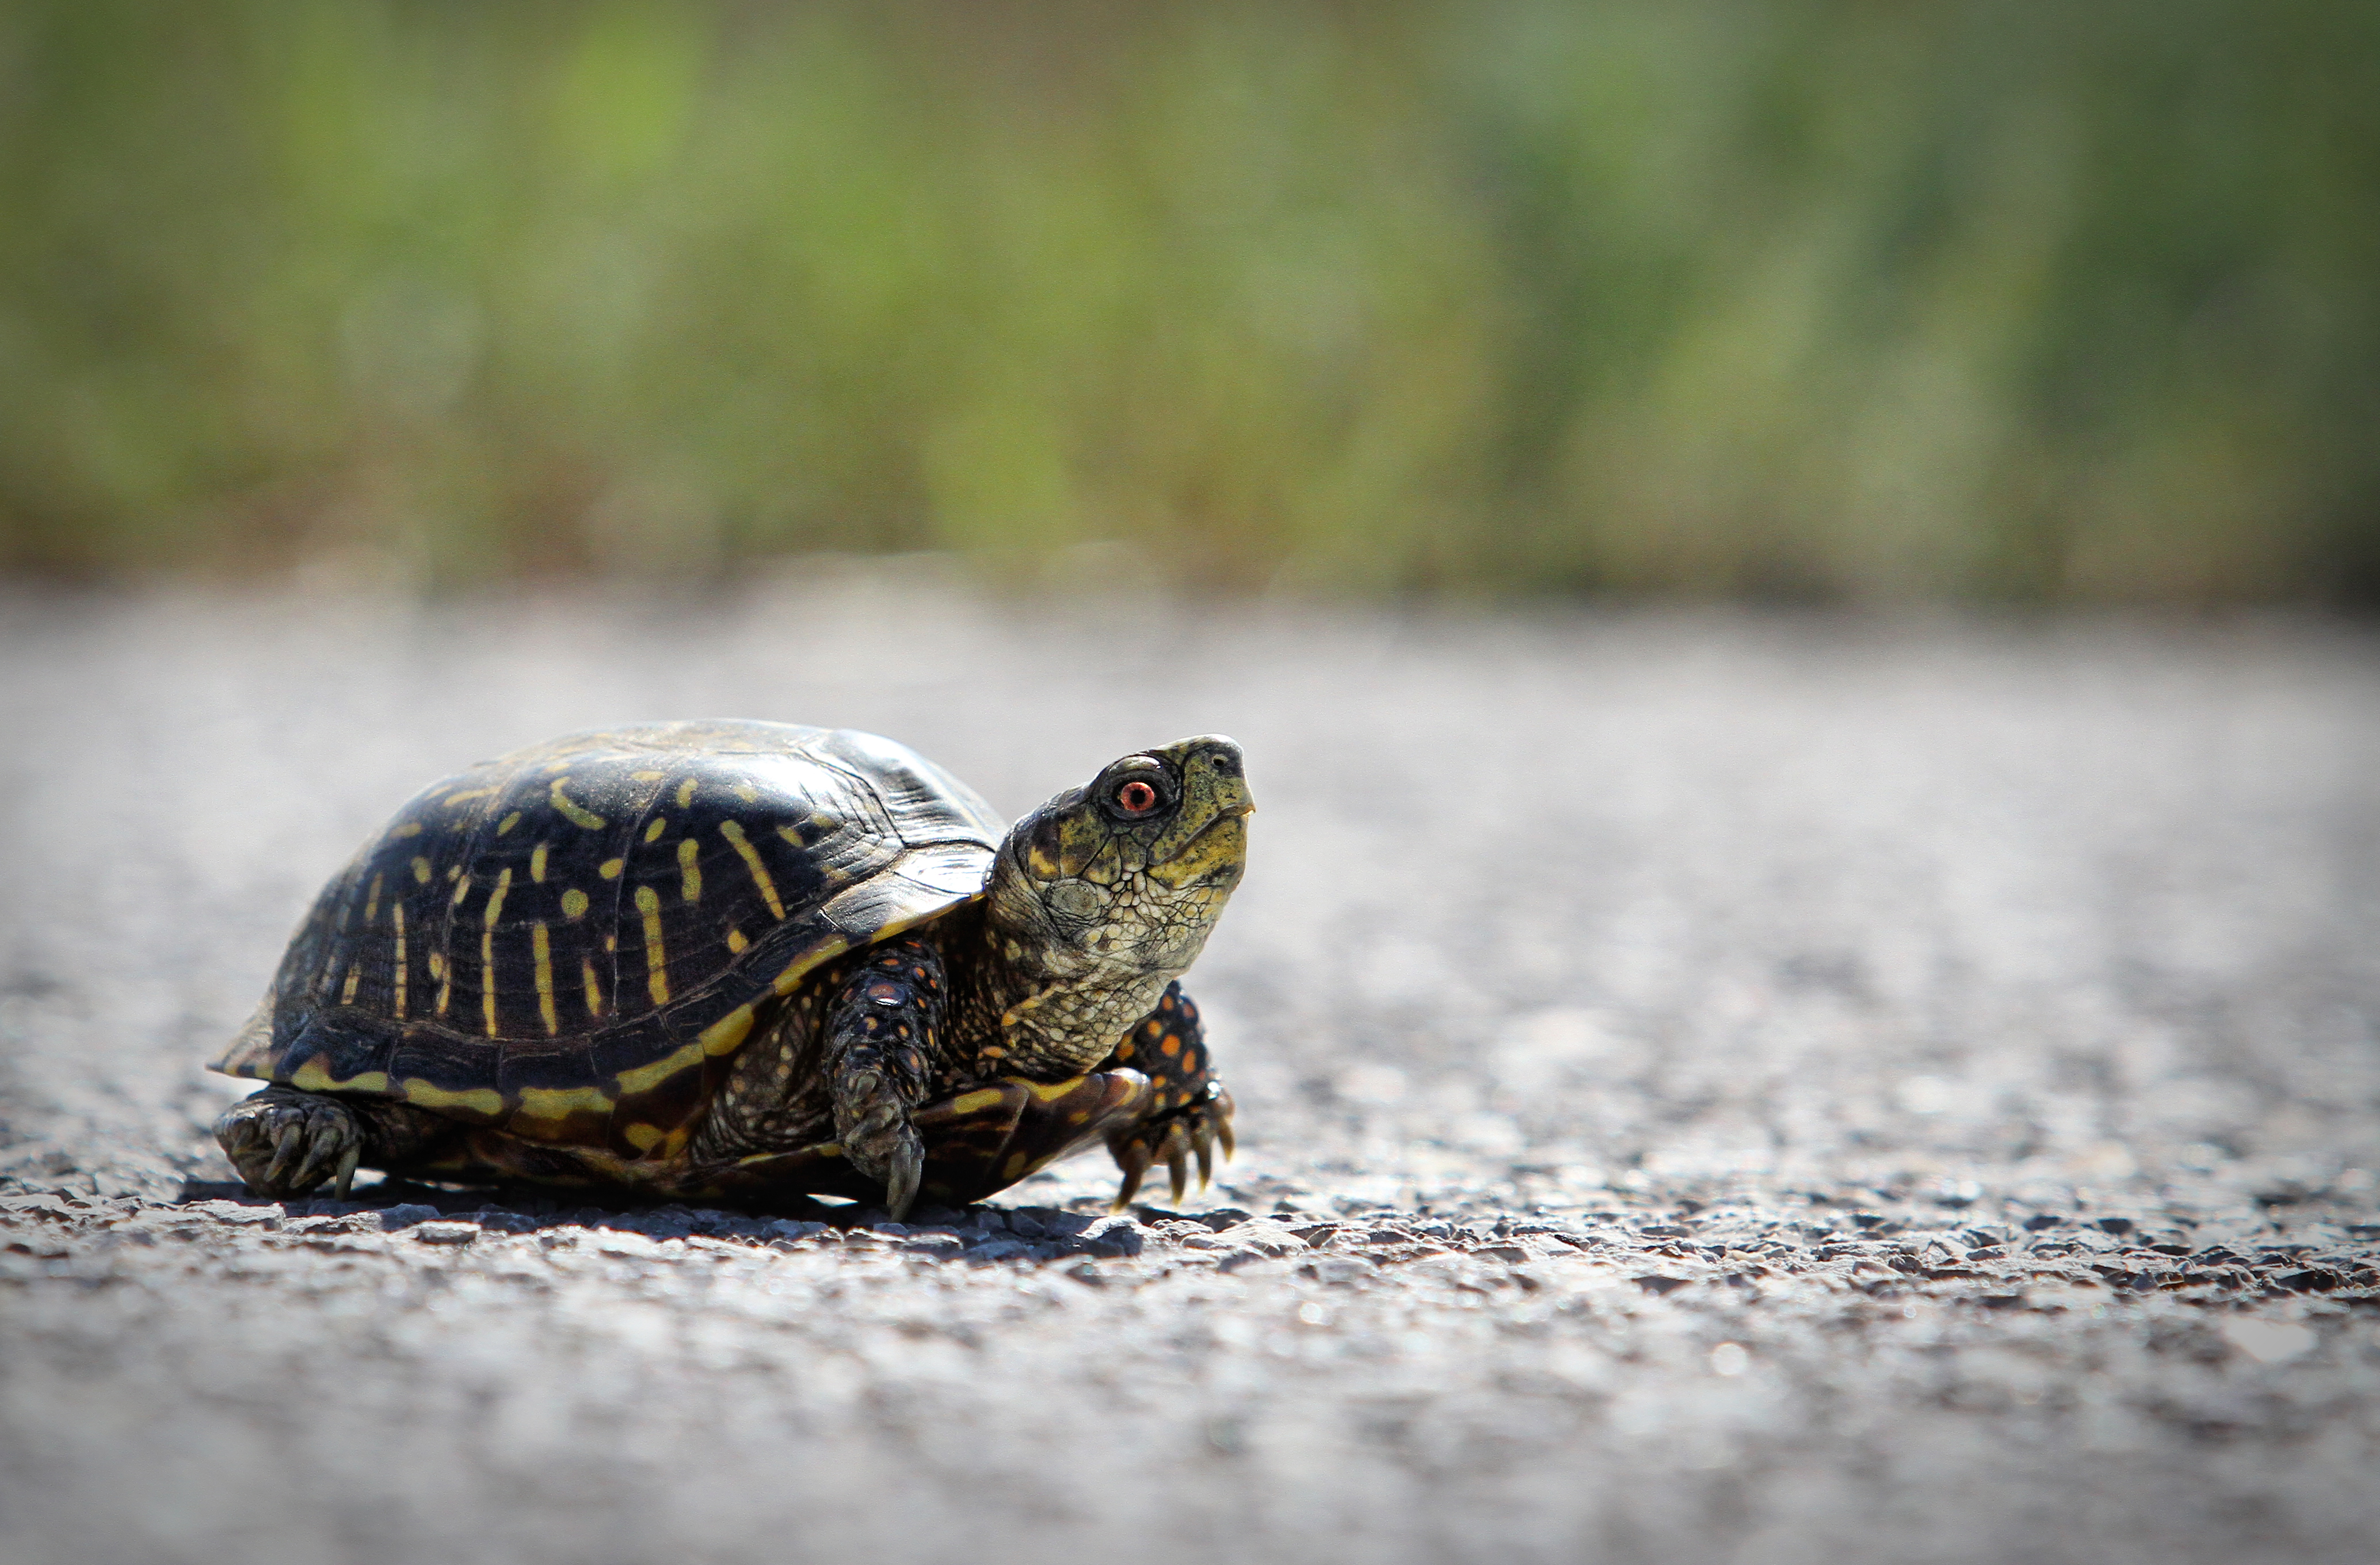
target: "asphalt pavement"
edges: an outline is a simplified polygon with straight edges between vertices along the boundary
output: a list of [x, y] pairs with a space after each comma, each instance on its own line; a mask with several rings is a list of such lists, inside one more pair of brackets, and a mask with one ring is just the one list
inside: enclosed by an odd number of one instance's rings
[[[0, 1560], [112, 1561], [2369, 1561], [2380, 1510], [2380, 633], [2311, 618], [2021, 620], [1574, 610], [1394, 613], [1136, 597], [992, 602], [916, 569], [812, 564], [726, 596], [589, 594], [394, 606], [357, 596], [0, 596], [0, 771], [11, 887], [0, 917]], [[350, 1203], [248, 1200], [204, 1130], [235, 1089], [200, 1069], [250, 1009], [312, 891], [419, 784], [477, 759], [577, 726], [691, 715], [857, 725], [910, 742], [1016, 813], [1132, 748], [1206, 731], [1242, 740], [1257, 800], [1248, 878], [1189, 980], [1240, 1108], [1241, 1153], [1210, 1191], [1108, 1214], [1113, 1171], [1085, 1158], [963, 1213], [640, 1211], [367, 1182]]]

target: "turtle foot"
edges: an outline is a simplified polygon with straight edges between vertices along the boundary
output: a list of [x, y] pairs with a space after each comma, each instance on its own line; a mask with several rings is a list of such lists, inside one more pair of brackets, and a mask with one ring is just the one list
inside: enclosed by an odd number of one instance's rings
[[346, 1199], [364, 1147], [364, 1127], [352, 1109], [336, 1099], [275, 1085], [231, 1107], [217, 1120], [213, 1131], [228, 1159], [252, 1192], [276, 1199], [303, 1193], [334, 1177], [337, 1197]]
[[1202, 1191], [1211, 1180], [1215, 1150], [1219, 1145], [1227, 1159], [1236, 1148], [1231, 1123], [1234, 1107], [1229, 1092], [1211, 1079], [1196, 1101], [1138, 1122], [1109, 1136], [1109, 1150], [1123, 1172], [1123, 1183], [1111, 1209], [1123, 1211], [1137, 1193], [1148, 1169], [1161, 1159], [1168, 1168], [1172, 1199], [1178, 1203], [1186, 1192], [1188, 1165], [1195, 1156]]
[[844, 1159], [867, 1177], [884, 1184], [886, 1208], [892, 1221], [902, 1219], [915, 1202], [922, 1178], [925, 1162], [923, 1142], [910, 1122], [908, 1106], [872, 1073], [861, 1073], [844, 1084], [847, 1098], [857, 1110], [848, 1128], [838, 1135]]

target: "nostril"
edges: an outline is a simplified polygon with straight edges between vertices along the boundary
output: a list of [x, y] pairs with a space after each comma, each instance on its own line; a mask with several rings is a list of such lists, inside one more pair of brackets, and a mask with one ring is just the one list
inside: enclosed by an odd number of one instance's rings
[[1229, 752], [1218, 751], [1210, 754], [1209, 764], [1217, 775], [1228, 777], [1236, 777], [1242, 774], [1242, 763], [1239, 757]]

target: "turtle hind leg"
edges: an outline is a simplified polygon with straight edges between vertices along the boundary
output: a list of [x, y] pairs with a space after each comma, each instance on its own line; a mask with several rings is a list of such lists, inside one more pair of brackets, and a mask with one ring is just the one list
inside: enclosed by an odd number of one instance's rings
[[231, 1106], [215, 1122], [213, 1131], [228, 1159], [251, 1192], [275, 1199], [301, 1194], [331, 1179], [340, 1200], [347, 1197], [354, 1172], [364, 1164], [397, 1172], [457, 1132], [454, 1122], [407, 1104], [312, 1093], [275, 1084]]
[[215, 1136], [242, 1181], [257, 1195], [277, 1199], [298, 1195], [335, 1176], [337, 1195], [344, 1199], [365, 1148], [362, 1120], [347, 1103], [334, 1098], [274, 1085], [232, 1106], [214, 1122]]
[[1202, 1190], [1210, 1182], [1216, 1146], [1228, 1158], [1234, 1149], [1232, 1097], [1213, 1074], [1198, 1011], [1176, 982], [1168, 987], [1155, 1010], [1131, 1031], [1099, 1070], [1131, 1069], [1148, 1076], [1154, 1089], [1146, 1114], [1107, 1134], [1107, 1143], [1123, 1178], [1112, 1209], [1121, 1210], [1130, 1204], [1150, 1165], [1161, 1161], [1168, 1167], [1172, 1199], [1179, 1202], [1186, 1192], [1188, 1165], [1195, 1157]]

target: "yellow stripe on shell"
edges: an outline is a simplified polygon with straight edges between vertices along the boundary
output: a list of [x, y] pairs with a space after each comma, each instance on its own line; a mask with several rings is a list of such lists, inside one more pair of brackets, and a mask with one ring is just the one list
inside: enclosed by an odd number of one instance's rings
[[546, 924], [539, 922], [532, 926], [532, 938], [535, 981], [538, 993], [540, 1017], [549, 1037], [558, 1034], [558, 1024], [552, 980], [550, 937]]
[[643, 1093], [682, 1073], [698, 1067], [706, 1056], [704, 1045], [698, 1039], [680, 1048], [665, 1057], [650, 1064], [618, 1074], [613, 1080], [623, 1097]]
[[533, 882], [541, 883], [545, 880], [549, 852], [549, 845], [540, 842], [533, 850], [530, 860], [530, 875]]
[[649, 843], [655, 842], [666, 831], [667, 819], [666, 816], [655, 816], [650, 822], [642, 839]]
[[396, 1019], [403, 1020], [406, 1013], [408, 969], [403, 904], [401, 901], [391, 906], [395, 936], [394, 970], [394, 1014]]
[[675, 797], [678, 807], [685, 809], [690, 807], [699, 779], [693, 777], [686, 777], [681, 783], [676, 792]]
[[625, 859], [616, 857], [605, 861], [599, 866], [599, 873], [601, 878], [607, 880], [617, 879], [625, 870]]
[[1032, 1094], [1045, 1103], [1057, 1101], [1079, 1088], [1086, 1078], [1079, 1076], [1060, 1082], [1049, 1084], [1028, 1082], [1023, 1083]]
[[517, 825], [522, 817], [522, 812], [517, 809], [507, 814], [499, 823], [496, 834], [500, 837], [506, 834]]
[[636, 888], [634, 900], [642, 922], [649, 992], [655, 1006], [665, 1003], [669, 997], [667, 976], [667, 959], [659, 908], [659, 896], [650, 885]]
[[450, 900], [450, 906], [458, 906], [467, 897], [472, 886], [472, 876], [464, 873], [457, 880]]
[[960, 1095], [947, 1105], [950, 1111], [959, 1114], [971, 1114], [995, 1106], [1007, 1098], [1007, 1092], [999, 1088], [986, 1088]]
[[401, 1085], [401, 1090], [407, 1101], [422, 1108], [459, 1110], [492, 1119], [502, 1114], [504, 1105], [503, 1096], [493, 1088], [480, 1088], [458, 1091], [440, 1087], [423, 1078], [407, 1078]]
[[325, 1056], [317, 1054], [291, 1074], [289, 1084], [303, 1091], [322, 1093], [339, 1091], [364, 1093], [385, 1093], [389, 1086], [389, 1078], [385, 1073], [377, 1071], [362, 1073], [354, 1078], [337, 1079], [329, 1073]]
[[512, 870], [506, 867], [500, 873], [497, 884], [492, 892], [484, 912], [481, 948], [483, 1020], [487, 1036], [492, 1038], [498, 1036], [498, 995], [492, 940], [512, 878]]
[[701, 875], [698, 861], [699, 846], [696, 839], [688, 837], [681, 840], [676, 852], [682, 878], [682, 900], [689, 904], [698, 902], [701, 892]]
[[429, 964], [432, 977], [439, 980], [439, 990], [435, 1007], [436, 1013], [442, 1017], [446, 1014], [451, 995], [452, 971], [441, 953], [434, 952], [430, 955]]
[[721, 825], [721, 833], [737, 851], [774, 917], [781, 920], [785, 916], [784, 908], [771, 877], [739, 822], [730, 819]]
[[427, 884], [431, 877], [431, 867], [427, 857], [417, 855], [410, 862], [417, 883]]
[[601, 830], [607, 823], [605, 819], [588, 810], [570, 799], [564, 790], [566, 779], [557, 777], [551, 786], [549, 798], [556, 809], [572, 823], [587, 830]]
[[842, 936], [830, 937], [808, 950], [782, 971], [772, 982], [772, 991], [781, 996], [791, 994], [807, 974], [823, 963], [850, 950], [849, 941]]
[[649, 1154], [665, 1139], [664, 1133], [655, 1126], [642, 1123], [635, 1123], [625, 1127], [622, 1137], [641, 1153]]
[[731, 1053], [743, 1043], [749, 1033], [754, 1021], [753, 1006], [747, 1004], [730, 1013], [700, 1034], [698, 1040], [706, 1056], [717, 1057]]
[[730, 928], [726, 934], [726, 941], [731, 952], [739, 954], [747, 948], [750, 943], [738, 928]]
[[448, 807], [453, 807], [469, 801], [493, 795], [498, 790], [492, 788], [484, 788], [461, 792], [451, 795], [439, 801]]
[[571, 1088], [523, 1088], [518, 1095], [520, 1106], [512, 1122], [516, 1123], [522, 1119], [559, 1122], [577, 1112], [609, 1113], [613, 1105], [613, 1098], [599, 1087], [587, 1086]]
[[664, 771], [650, 770], [635, 770], [630, 774], [633, 780], [642, 782], [653, 782], [662, 780], [666, 775]]
[[586, 913], [589, 904], [589, 900], [584, 891], [574, 887], [565, 891], [561, 900], [562, 908], [567, 917], [574, 919], [580, 917]]
[[340, 1003], [344, 1005], [352, 1004], [358, 987], [361, 976], [360, 964], [350, 963], [342, 989]]
[[582, 956], [582, 973], [585, 1001], [590, 1018], [600, 1018], [603, 1010], [601, 990], [590, 957]]
[[406, 822], [391, 828], [388, 835], [398, 838], [406, 838], [417, 835], [423, 830], [419, 822]]
[[365, 913], [365, 920], [368, 925], [376, 919], [377, 908], [383, 884], [383, 876], [376, 872], [370, 883]]

